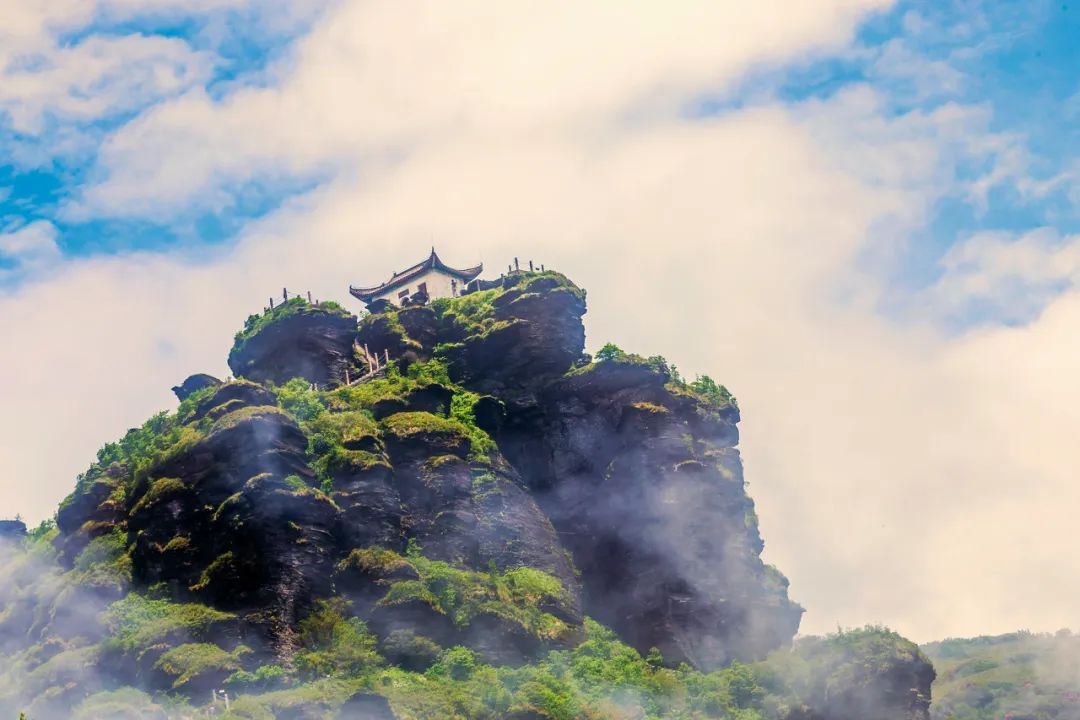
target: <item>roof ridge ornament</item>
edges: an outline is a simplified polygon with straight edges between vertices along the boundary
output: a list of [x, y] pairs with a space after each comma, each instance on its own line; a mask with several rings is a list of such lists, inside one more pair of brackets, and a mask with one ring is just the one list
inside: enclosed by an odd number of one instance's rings
[[468, 268], [459, 269], [448, 266], [438, 256], [434, 246], [432, 246], [430, 255], [424, 260], [399, 272], [395, 271], [389, 280], [376, 286], [366, 287], [349, 287], [350, 294], [369, 305], [376, 300], [407, 284], [412, 280], [433, 271], [450, 276], [452, 280], [458, 280], [466, 284], [476, 278], [483, 270], [483, 264]]

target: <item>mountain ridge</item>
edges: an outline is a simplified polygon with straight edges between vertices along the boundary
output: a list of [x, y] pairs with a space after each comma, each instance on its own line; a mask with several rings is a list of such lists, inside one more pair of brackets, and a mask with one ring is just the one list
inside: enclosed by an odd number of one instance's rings
[[[150, 706], [162, 692], [178, 694], [183, 705], [225, 686], [237, 696], [233, 717], [348, 717], [346, 708], [364, 706], [371, 717], [763, 717], [844, 720], [880, 711], [882, 718], [926, 718], [933, 668], [914, 645], [883, 629], [850, 633], [788, 649], [802, 615], [780, 571], [764, 564], [753, 501], [746, 492], [738, 448], [739, 407], [726, 389], [706, 377], [688, 383], [661, 357], [644, 358], [607, 345], [593, 359], [584, 353], [586, 293], [558, 272], [513, 272], [485, 291], [356, 317], [337, 304], [292, 299], [247, 320], [228, 356], [236, 381], [196, 375], [174, 388], [181, 404], [105, 447], [57, 512], [55, 529], [41, 528], [14, 562], [49, 561], [55, 596], [31, 582], [6, 600], [0, 636], [28, 618], [30, 630], [0, 680], [0, 699], [49, 717], [134, 686]], [[92, 670], [92, 681], [63, 679], [26, 696], [35, 675], [54, 679], [51, 665]], [[501, 692], [487, 698], [470, 684], [487, 672]], [[416, 689], [423, 679], [447, 684], [435, 699]], [[616, 658], [635, 677], [602, 678]], [[89, 615], [104, 620], [99, 631], [79, 625]], [[568, 671], [578, 661], [605, 672]], [[828, 675], [842, 668], [840, 686]]]

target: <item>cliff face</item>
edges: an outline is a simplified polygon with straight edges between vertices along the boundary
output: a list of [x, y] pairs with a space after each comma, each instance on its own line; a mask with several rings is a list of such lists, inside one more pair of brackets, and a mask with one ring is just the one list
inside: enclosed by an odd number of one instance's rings
[[498, 400], [503, 410], [487, 419], [490, 434], [549, 520], [577, 566], [585, 612], [617, 630], [622, 638], [644, 653], [655, 646], [668, 658], [711, 669], [736, 659], [753, 660], [789, 641], [796, 631], [802, 610], [787, 598], [785, 578], [759, 560], [762, 547], [752, 502], [745, 492], [737, 444], [738, 409], [730, 402], [711, 402], [684, 383], [673, 382], [665, 365], [629, 356], [590, 364], [584, 356], [584, 293], [553, 273], [517, 277], [473, 300], [434, 308], [416, 308], [369, 317], [361, 323], [360, 340], [376, 350], [421, 361], [437, 354], [446, 359], [452, 379], [466, 389]]
[[[732, 397], [711, 381], [683, 382], [660, 357], [647, 359], [612, 350], [594, 363], [584, 353], [585, 293], [557, 273], [522, 273], [466, 297], [356, 318], [331, 303], [312, 305], [295, 300], [249, 320], [228, 357], [236, 382], [196, 375], [176, 388], [181, 404], [175, 415], [162, 414], [103, 450], [57, 514], [57, 573], [107, 607], [104, 633], [83, 638], [107, 679], [192, 694], [229, 682], [251, 689], [280, 687], [295, 678], [345, 675], [367, 688], [379, 663], [465, 682], [474, 677], [452, 647], [467, 648], [478, 663], [532, 669], [565, 651], [593, 653], [597, 643], [625, 643], [648, 674], [685, 661], [703, 672], [758, 659], [791, 642], [803, 610], [787, 597], [787, 579], [759, 559], [763, 546], [737, 449], [739, 411]], [[522, 685], [504, 679], [495, 717], [585, 717], [553, 714]], [[373, 703], [389, 713], [381, 691], [403, 717], [448, 717], [377, 687], [332, 706]], [[810, 709], [825, 718], [846, 719], [833, 694], [826, 699], [807, 694]], [[356, 385], [369, 352], [394, 361], [380, 376]], [[53, 627], [38, 627], [36, 640], [78, 648]], [[894, 673], [917, 686], [922, 672], [901, 662]], [[736, 701], [730, 698], [711, 715], [700, 709], [678, 717], [721, 717]], [[907, 695], [887, 700], [896, 717], [908, 717]], [[48, 702], [69, 703], [79, 688], [70, 686]], [[160, 629], [154, 611], [176, 624]], [[477, 709], [458, 716], [489, 717]]]

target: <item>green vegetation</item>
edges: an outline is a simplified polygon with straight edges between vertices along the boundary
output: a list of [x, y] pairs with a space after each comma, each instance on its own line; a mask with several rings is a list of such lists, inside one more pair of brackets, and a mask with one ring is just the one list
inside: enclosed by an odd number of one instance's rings
[[296, 666], [303, 677], [313, 679], [334, 676], [355, 677], [382, 664], [382, 660], [376, 651], [376, 639], [367, 629], [365, 624], [356, 617], [348, 617], [348, 603], [340, 598], [320, 601], [314, 612], [300, 622], [299, 631], [300, 652], [296, 656]]
[[153, 481], [148, 489], [133, 507], [132, 513], [138, 513], [148, 509], [159, 503], [184, 492], [186, 488], [183, 482], [176, 478], [161, 478]]
[[[447, 437], [460, 434], [469, 440], [470, 460], [482, 462], [496, 447], [489, 435], [477, 426], [472, 407], [480, 396], [452, 382], [445, 361], [434, 359], [427, 362], [412, 363], [403, 374], [395, 361], [388, 366], [385, 376], [363, 384], [342, 388], [323, 394], [325, 406], [332, 410], [329, 415], [318, 415], [305, 425], [312, 438], [310, 449], [315, 458], [316, 470], [325, 482], [333, 468], [349, 463], [367, 466], [380, 461], [382, 431], [415, 435], [422, 432], [430, 432]], [[438, 385], [453, 392], [448, 419], [425, 413], [426, 418], [421, 418], [415, 413], [409, 413], [409, 418], [387, 418], [382, 428], [373, 421], [372, 412], [380, 403], [396, 402], [400, 408], [405, 406], [411, 393], [419, 391], [430, 385]], [[344, 447], [366, 437], [371, 438], [371, 445], [380, 449], [372, 455], [370, 450], [362, 455], [343, 451]]]
[[300, 423], [314, 420], [324, 413], [326, 409], [321, 394], [311, 389], [311, 384], [303, 378], [295, 378], [279, 387], [274, 388], [280, 407]]
[[[401, 718], [500, 720], [513, 716], [564, 720], [777, 720], [795, 715], [839, 683], [865, 684], [917, 650], [886, 629], [870, 628], [807, 641], [754, 665], [736, 664], [709, 674], [667, 662], [658, 649], [643, 654], [622, 643], [612, 631], [588, 619], [581, 628], [561, 618], [559, 609], [568, 599], [559, 578], [533, 567], [466, 569], [426, 557], [413, 542], [403, 554], [375, 546], [353, 551], [339, 566], [341, 582], [350, 571], [361, 574], [379, 590], [377, 607], [445, 616], [431, 632], [442, 644], [452, 628], [497, 633], [532, 648], [557, 647], [518, 667], [488, 665], [483, 652], [465, 647], [443, 647], [417, 631], [399, 630], [377, 639], [353, 607], [328, 584], [317, 602], [284, 586], [271, 589], [306, 615], [298, 623], [263, 609], [241, 617], [200, 604], [169, 601], [160, 596], [212, 587], [224, 589], [255, 544], [204, 544], [194, 529], [165, 527], [152, 546], [182, 562], [209, 546], [217, 556], [190, 589], [163, 584], [112, 603], [130, 583], [139, 523], [111, 525], [110, 513], [84, 514], [101, 524], [83, 528], [85, 544], [52, 545], [57, 528], [47, 523], [32, 531], [23, 553], [0, 558], [0, 573], [15, 590], [0, 594], [0, 628], [39, 638], [42, 627], [79, 625], [75, 639], [52, 637], [15, 652], [0, 668], [0, 707], [10, 707], [10, 699], [72, 697], [73, 718], [150, 718], [165, 720], [208, 715], [206, 687], [228, 688], [232, 710], [214, 705], [215, 717], [267, 720], [278, 717], [330, 718], [356, 692], [385, 696]], [[162, 466], [209, 437], [261, 418], [297, 423], [307, 440], [306, 459], [327, 493], [343, 475], [391, 467], [385, 448], [413, 441], [429, 449], [420, 480], [446, 469], [462, 470], [461, 454], [471, 463], [473, 498], [501, 504], [491, 495], [514, 485], [491, 464], [496, 442], [478, 426], [474, 410], [481, 397], [452, 380], [463, 341], [481, 339], [517, 321], [505, 309], [547, 294], [582, 301], [585, 293], [556, 272], [514, 274], [505, 287], [432, 303], [442, 341], [430, 361], [392, 362], [380, 379], [327, 393], [299, 378], [267, 390], [248, 381], [201, 390], [183, 401], [175, 414], [161, 413], [102, 450], [64, 506], [89, 498], [115, 513], [151, 511], [202, 482]], [[736, 406], [729, 392], [705, 375], [687, 383], [663, 357], [633, 356], [610, 344], [601, 349], [587, 373], [606, 363], [641, 365], [663, 377], [668, 389], [716, 412]], [[262, 473], [246, 481], [248, 490], [263, 482], [274, 501], [312, 495], [325, 499], [293, 456], [279, 474]], [[310, 311], [349, 316], [336, 304], [292, 300], [248, 321], [236, 338], [234, 352], [279, 320]], [[221, 492], [196, 509], [201, 518], [237, 517], [238, 488], [219, 482]], [[404, 330], [430, 310], [414, 308], [379, 315], [407, 348], [422, 349]], [[956, 673], [965, 679], [1001, 669], [1001, 658], [979, 658]], [[637, 412], [661, 417], [677, 406], [667, 400], [631, 403]], [[112, 685], [118, 677], [158, 687], [154, 695]], [[53, 560], [56, 552], [76, 553], [73, 569], [65, 573]], [[105, 684], [83, 688], [87, 669], [101, 669]], [[448, 395], [451, 399], [443, 412], [414, 411]], [[259, 630], [281, 633], [274, 648], [262, 647]], [[767, 566], [766, 584], [787, 585], [781, 573]], [[206, 411], [224, 386], [233, 398]], [[758, 522], [751, 506], [743, 519], [749, 529]], [[282, 527], [300, 528], [299, 516]], [[236, 644], [243, 638], [259, 651]], [[477, 640], [467, 631], [459, 642]]]
[[241, 646], [230, 652], [210, 643], [188, 643], [169, 648], [154, 665], [155, 669], [159, 669], [175, 679], [171, 689], [181, 689], [193, 679], [209, 674], [222, 677], [232, 674], [240, 669], [240, 657], [251, 652], [249, 648]]
[[[146, 477], [152, 469], [190, 447], [204, 437], [205, 428], [181, 424], [178, 420], [179, 412], [175, 415], [162, 412], [153, 416], [139, 428], [131, 430], [118, 442], [105, 444], [98, 452], [96, 462], [78, 478], [75, 490], [60, 504], [60, 513], [69, 507], [79, 496], [87, 494], [96, 483], [114, 484], [112, 502], [121, 503], [126, 494], [130, 492], [138, 480]], [[190, 414], [192, 397], [181, 405], [181, 410]]]
[[58, 532], [58, 528], [54, 519], [49, 518], [41, 521], [37, 526], [29, 530], [27, 540], [30, 545], [35, 545], [44, 542], [51, 541], [52, 537]]
[[217, 435], [233, 429], [247, 422], [260, 419], [287, 416], [284, 412], [277, 407], [269, 406], [247, 406], [220, 416], [213, 423], [210, 430], [210, 435]]
[[223, 580], [227, 581], [229, 577], [235, 576], [236, 556], [232, 551], [227, 551], [215, 558], [202, 572], [199, 581], [189, 588], [192, 592], [199, 592], [209, 587], [217, 580]]
[[180, 638], [200, 639], [208, 637], [210, 632], [216, 625], [234, 619], [233, 615], [194, 603], [180, 604], [161, 599], [150, 599], [132, 592], [124, 598], [112, 604], [102, 618], [110, 634], [104, 647], [133, 655], [140, 655], [148, 650], [161, 647]]
[[726, 387], [717, 383], [707, 375], [700, 375], [685, 388], [704, 401], [706, 405], [716, 408], [723, 408], [731, 406], [737, 407], [737, 401], [727, 389]]
[[586, 291], [575, 284], [564, 275], [555, 271], [520, 273], [510, 280], [505, 292], [517, 294], [517, 298], [536, 296], [542, 293], [550, 295], [564, 293], [573, 297], [579, 301], [584, 302], [586, 298]]
[[[546, 718], [606, 720], [637, 718], [644, 720], [780, 720], [824, 695], [824, 688], [865, 683], [918, 650], [886, 629], [870, 628], [799, 642], [793, 651], [779, 651], [764, 662], [702, 673], [685, 666], [670, 667], [656, 650], [642, 655], [619, 641], [611, 631], [589, 620], [568, 649], [554, 650], [521, 667], [492, 667], [467, 647], [440, 648], [425, 638], [399, 638], [385, 647], [421, 656], [423, 671], [387, 664], [365, 624], [341, 598], [327, 598], [299, 623], [293, 653], [286, 664], [262, 655], [263, 665], [242, 646], [231, 649], [214, 641], [234, 635], [223, 626], [235, 621], [231, 615], [201, 605], [176, 603], [132, 594], [110, 606], [102, 618], [107, 634], [101, 644], [65, 649], [27, 671], [30, 655], [11, 659], [0, 679], [0, 702], [12, 692], [37, 695], [70, 686], [88, 666], [116, 663], [117, 655], [150, 665], [166, 675], [169, 692], [190, 696], [188, 689], [208, 680], [229, 688], [232, 711], [222, 717], [264, 720], [300, 711], [333, 715], [355, 692], [372, 692], [386, 697], [401, 718], [499, 720], [520, 712]], [[344, 565], [385, 579], [384, 604], [422, 602], [462, 627], [485, 615], [497, 617], [541, 638], [564, 637], [565, 624], [543, 611], [564, 592], [556, 578], [528, 567], [486, 572], [465, 571], [425, 557], [414, 544], [404, 555], [376, 547], [354, 552]], [[171, 694], [146, 695], [126, 687], [90, 696], [72, 713], [75, 718], [109, 717], [172, 720], [201, 713]], [[973, 650], [943, 646], [940, 651], [965, 669], [956, 671], [961, 680], [997, 671], [1006, 664], [1001, 657], [967, 664]], [[0, 571], [17, 583], [28, 574], [17, 566], [29, 556], [24, 551], [15, 558], [0, 558]], [[103, 545], [92, 553], [103, 562], [112, 555]], [[208, 700], [200, 694], [187, 700], [200, 706]], [[0, 623], [8, 608], [0, 606]]]
[[824, 637], [803, 638], [797, 642], [792, 652], [785, 655], [780, 663], [786, 683], [804, 695], [812, 695], [816, 688], [831, 686], [859, 687], [867, 680], [886, 674], [896, 665], [905, 665], [920, 656], [919, 648], [894, 632], [879, 626], [867, 626], [863, 628], [842, 630]]
[[[345, 672], [261, 694], [243, 694], [234, 701], [232, 718], [272, 718], [278, 713], [302, 706], [334, 709], [358, 690], [368, 690], [387, 697], [399, 717], [430, 720], [450, 718], [477, 720], [502, 720], [514, 713], [531, 713], [554, 720], [623, 720], [630, 717], [645, 720], [702, 720], [709, 718], [751, 720], [778, 716], [769, 710], [779, 704], [758, 681], [768, 670], [756, 666], [736, 665], [714, 673], [702, 674], [685, 667], [665, 668], [655, 652], [645, 657], [618, 641], [612, 632], [588, 620], [584, 641], [572, 650], [551, 652], [539, 661], [516, 668], [487, 666], [469, 648], [457, 647], [444, 650], [430, 668], [422, 673], [372, 663], [350, 678]], [[320, 634], [324, 639], [339, 632], [343, 619], [336, 619]]]
[[380, 548], [370, 548], [355, 551], [341, 564], [341, 569], [356, 569], [381, 578], [407, 568], [411, 577], [386, 581], [389, 589], [378, 604], [388, 606], [420, 602], [445, 615], [457, 626], [466, 627], [480, 615], [490, 615], [517, 626], [536, 637], [545, 640], [566, 639], [572, 631], [565, 622], [544, 611], [540, 606], [564, 599], [565, 591], [558, 579], [542, 571], [526, 567], [513, 568], [501, 574], [493, 567], [486, 573], [455, 568], [447, 563], [426, 558], [415, 544], [411, 544], [405, 556]]
[[932, 717], [936, 720], [997, 720], [1001, 718], [1030, 718], [1036, 720], [1073, 720], [1080, 715], [1080, 637], [1067, 629], [1054, 634], [1039, 634], [1020, 632], [991, 637], [986, 636], [969, 639], [951, 639], [926, 645], [923, 649], [934, 663], [939, 675], [933, 687]]
[[398, 361], [394, 361], [387, 365], [384, 376], [362, 384], [340, 388], [327, 394], [327, 405], [333, 410], [363, 409], [371, 411], [378, 402], [386, 400], [406, 400], [410, 393], [427, 385], [438, 384], [452, 389], [456, 387], [450, 378], [445, 363], [437, 360], [427, 362], [410, 364], [405, 373], [401, 372]]
[[500, 323], [495, 319], [496, 311], [492, 301], [503, 292], [500, 288], [472, 293], [458, 298], [437, 301], [433, 305], [436, 314], [446, 325], [460, 327], [462, 337], [478, 336], [495, 328]]
[[235, 334], [232, 353], [238, 352], [247, 342], [273, 323], [295, 316], [306, 314], [327, 314], [342, 317], [351, 317], [350, 313], [338, 303], [331, 301], [326, 301], [315, 304], [309, 303], [306, 299], [295, 297], [267, 309], [261, 314], [250, 315], [246, 320], [243, 328]]
[[[505, 287], [479, 291], [455, 298], [434, 300], [431, 305], [446, 334], [464, 340], [474, 341], [511, 325], [517, 321], [498, 318], [500, 304], [507, 305], [544, 294], [552, 296], [564, 293], [584, 302], [585, 291], [578, 287], [562, 274], [552, 271], [519, 273], [507, 279]], [[449, 356], [461, 343], [453, 342], [435, 348], [436, 356]]]
[[649, 402], [639, 401], [631, 404], [631, 407], [650, 415], [665, 415], [669, 412], [666, 407]]
[[76, 558], [71, 579], [83, 585], [94, 586], [106, 586], [112, 584], [124, 586], [131, 581], [131, 560], [126, 551], [127, 534], [117, 528], [109, 533], [93, 539]]
[[593, 371], [599, 364], [608, 363], [643, 366], [668, 378], [667, 385], [668, 390], [678, 395], [690, 396], [712, 410], [721, 410], [738, 407], [737, 401], [727, 388], [717, 383], [707, 375], [699, 375], [691, 382], [686, 382], [676, 367], [672, 365], [662, 356], [657, 355], [648, 357], [626, 352], [613, 343], [607, 343], [594, 355], [594, 364], [571, 371], [572, 374], [581, 374]]
[[427, 412], [400, 412], [389, 416], [381, 424], [384, 433], [400, 442], [421, 441], [435, 448], [444, 448], [453, 447], [463, 442], [472, 447], [468, 430], [464, 424], [454, 419], [446, 418]]
[[167, 717], [193, 713], [181, 703], [171, 699], [161, 699], [160, 703], [144, 692], [131, 688], [123, 688], [118, 690], [98, 693], [89, 697], [74, 710], [71, 720], [101, 720], [105, 718], [112, 720], [162, 720]]
[[284, 682], [287, 676], [286, 671], [281, 665], [262, 665], [253, 672], [242, 670], [236, 672], [227, 679], [225, 684], [231, 688], [252, 692], [270, 689]]

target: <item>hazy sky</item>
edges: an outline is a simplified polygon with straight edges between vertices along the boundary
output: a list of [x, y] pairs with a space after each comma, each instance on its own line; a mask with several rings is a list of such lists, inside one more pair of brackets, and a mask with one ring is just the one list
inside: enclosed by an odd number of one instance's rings
[[588, 342], [666, 356], [687, 374], [706, 371], [737, 394], [744, 414], [742, 449], [766, 544], [766, 557], [792, 578], [791, 594], [808, 608], [804, 632], [881, 621], [916, 639], [1080, 625], [1080, 547], [1075, 530], [1080, 498], [1080, 289], [1080, 9], [1061, 2], [802, 0], [723, 1], [491, 0], [14, 0], [0, 7], [0, 513], [46, 518], [102, 444], [174, 402], [168, 388], [195, 371], [223, 374], [233, 331], [284, 287], [349, 302], [347, 284], [373, 284], [425, 255], [433, 241], [448, 264], [503, 267], [517, 255], [563, 271], [589, 290]]

